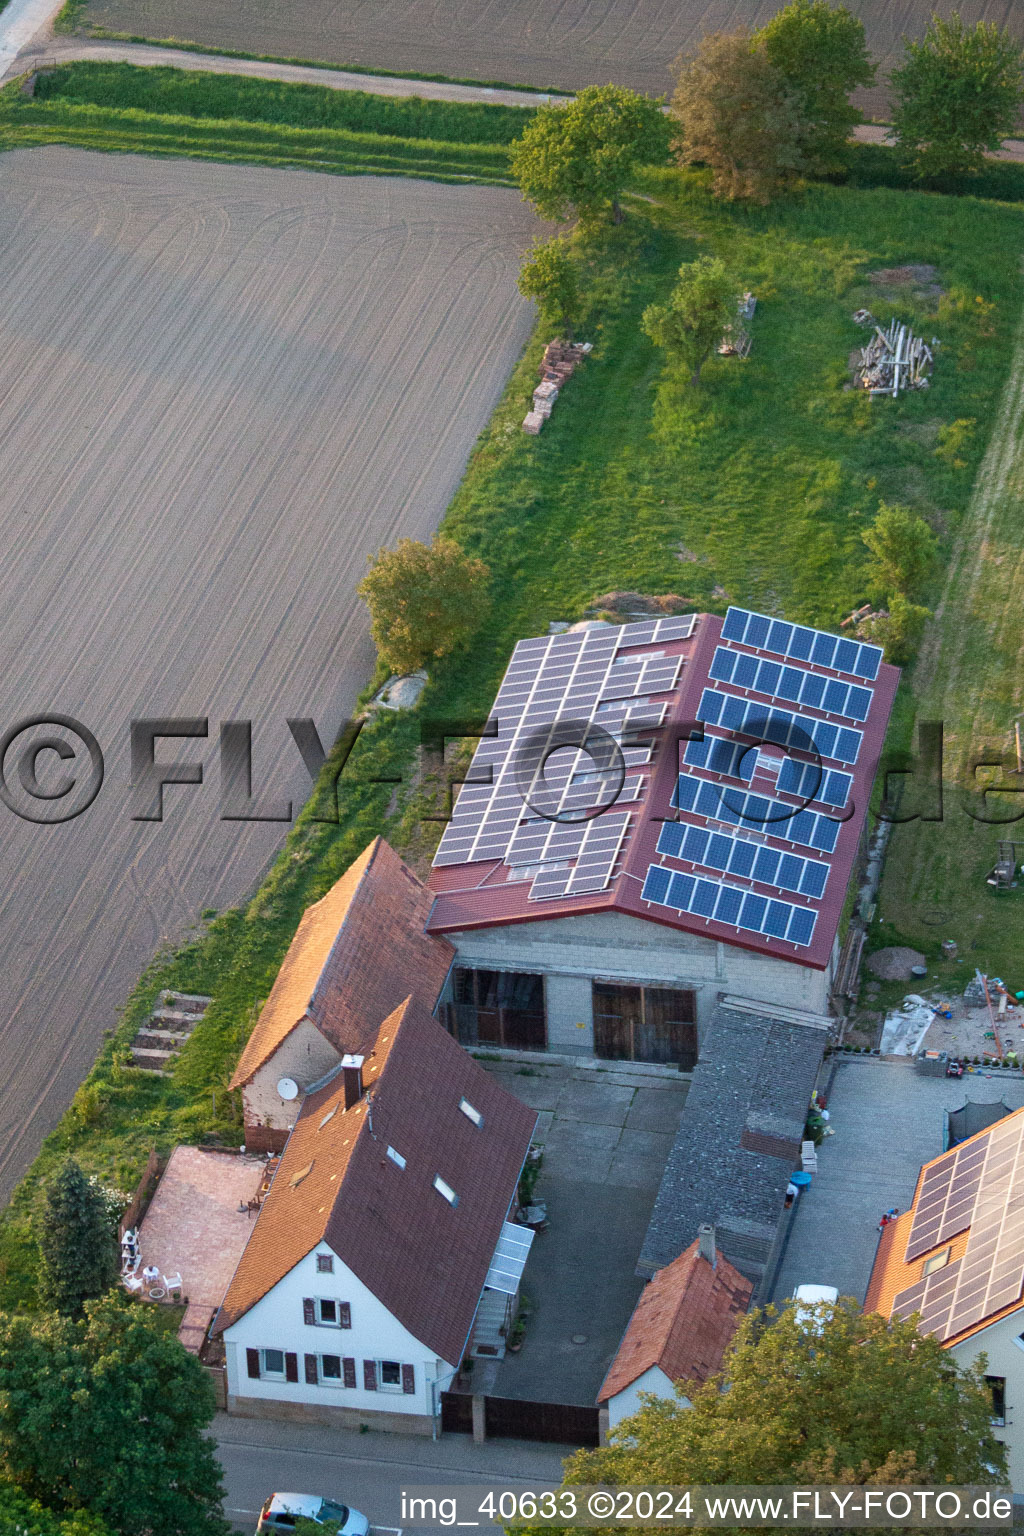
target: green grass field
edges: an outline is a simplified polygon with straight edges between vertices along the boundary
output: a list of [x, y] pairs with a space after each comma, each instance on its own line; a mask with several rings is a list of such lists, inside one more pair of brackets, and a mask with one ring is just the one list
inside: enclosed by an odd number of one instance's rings
[[[1024, 209], [1008, 204], [885, 189], [812, 187], [766, 210], [716, 205], [702, 174], [664, 171], [648, 176], [623, 225], [582, 247], [590, 310], [581, 333], [596, 345], [538, 439], [520, 432], [546, 331], [537, 332], [472, 455], [444, 528], [491, 567], [496, 607], [470, 653], [437, 668], [423, 708], [449, 719], [486, 711], [516, 638], [545, 632], [551, 619], [574, 619], [610, 589], [678, 594], [699, 608], [720, 611], [732, 600], [830, 627], [866, 596], [865, 548], [860, 537], [882, 498], [912, 505], [936, 530], [951, 577], [949, 591], [921, 666], [966, 712], [973, 668], [986, 717], [1001, 723], [1016, 680], [1022, 561], [1012, 468], [1020, 439], [1019, 413], [1000, 420], [994, 439], [999, 463], [971, 492], [997, 417], [1024, 297], [1019, 258], [1024, 242]], [[426, 789], [415, 781], [415, 722], [388, 716], [363, 735], [343, 776], [339, 826], [300, 821], [264, 885], [246, 909], [221, 915], [181, 954], [156, 957], [71, 1109], [45, 1146], [0, 1225], [0, 1304], [31, 1304], [34, 1254], [29, 1220], [42, 1183], [67, 1151], [124, 1188], [134, 1183], [149, 1147], [210, 1138], [237, 1145], [239, 1112], [225, 1088], [238, 1051], [307, 904], [325, 891], [372, 836], [382, 830], [407, 854], [425, 862], [441, 825], [421, 819]], [[209, 118], [193, 109], [208, 100], [233, 111], [239, 87], [170, 80], [162, 70], [151, 87], [167, 112], [113, 104], [121, 87], [77, 64], [32, 102], [3, 91], [2, 142], [50, 142], [71, 132], [107, 134], [107, 148], [197, 145], [195, 152], [259, 159], [286, 143], [279, 163], [299, 163], [297, 143], [332, 142], [348, 170], [365, 147], [398, 164], [407, 144], [440, 145], [414, 132], [426, 119], [392, 121], [403, 132], [386, 135], [355, 115], [327, 122], [311, 114], [352, 108], [268, 98], [261, 120]], [[697, 392], [673, 378], [639, 326], [644, 306], [668, 292], [680, 263], [703, 251], [719, 253], [759, 299], [749, 359], [712, 359]], [[940, 341], [931, 390], [892, 403], [845, 391], [848, 354], [864, 337], [850, 316], [863, 304], [883, 323], [894, 313]], [[161, 987], [212, 993], [216, 1001], [168, 1080], [142, 1077], [127, 1065], [127, 1045]], [[505, 153], [492, 117], [443, 141], [449, 165]], [[976, 893], [970, 862], [947, 841], [941, 855], [946, 897], [959, 911]], [[909, 262], [935, 265], [943, 295], [872, 282], [869, 273]], [[940, 428], [962, 418], [977, 423], [956, 468], [936, 455]], [[882, 905], [903, 926], [901, 865], [898, 833]], [[389, 815], [387, 789], [366, 780], [401, 768], [408, 781]], [[914, 709], [904, 695], [893, 736], [898, 747], [908, 739]], [[419, 173], [442, 175], [443, 155]]]
[[32, 99], [21, 96], [17, 81], [0, 90], [0, 148], [19, 148], [56, 143], [103, 151], [218, 160], [307, 169], [337, 174], [378, 174], [510, 186], [507, 147], [528, 111], [483, 105], [459, 108], [414, 97], [397, 99], [174, 69], [141, 69], [131, 65], [72, 64], [41, 76]]

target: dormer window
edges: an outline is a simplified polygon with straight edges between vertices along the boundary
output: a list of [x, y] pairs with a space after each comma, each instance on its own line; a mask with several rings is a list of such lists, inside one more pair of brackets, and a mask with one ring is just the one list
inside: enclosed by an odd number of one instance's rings
[[459, 1105], [459, 1109], [476, 1127], [481, 1128], [483, 1124], [483, 1116], [465, 1097], [461, 1097]]
[[438, 1175], [433, 1179], [433, 1187], [454, 1208], [458, 1203], [458, 1196], [454, 1190]]

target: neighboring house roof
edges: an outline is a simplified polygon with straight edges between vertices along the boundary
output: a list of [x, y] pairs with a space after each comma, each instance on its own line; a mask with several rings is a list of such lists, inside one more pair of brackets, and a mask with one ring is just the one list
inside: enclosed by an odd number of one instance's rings
[[[874, 646], [732, 608], [724, 618], [692, 614], [524, 640], [517, 645], [491, 711], [498, 735], [482, 739], [435, 857], [430, 885], [437, 898], [428, 926], [434, 933], [614, 910], [823, 970], [829, 963], [899, 675]], [[590, 726], [596, 757], [564, 749], [579, 742]], [[608, 764], [602, 756], [609, 735], [622, 747], [622, 757]]]
[[791, 1174], [798, 1164], [809, 1103], [828, 1038], [827, 1026], [795, 1023], [718, 1004], [705, 1031], [680, 1127], [666, 1163], [638, 1264], [638, 1272], [650, 1275], [670, 1262], [702, 1223], [714, 1225], [718, 1246], [744, 1273], [759, 1275], [773, 1243]]
[[922, 1166], [912, 1207], [883, 1229], [864, 1306], [887, 1317], [921, 1314], [920, 1331], [931, 1334], [949, 1348], [1024, 1305], [1024, 1220], [1020, 1192], [1024, 1178], [1024, 1108], [1005, 1117]]
[[750, 1303], [753, 1287], [720, 1253], [714, 1266], [700, 1254], [697, 1240], [677, 1258], [655, 1274], [641, 1295], [597, 1398], [601, 1404], [628, 1388], [652, 1367], [658, 1366], [672, 1382], [683, 1380], [702, 1384], [720, 1369], [725, 1351]]
[[381, 1019], [409, 995], [432, 1012], [455, 953], [448, 941], [424, 933], [432, 899], [423, 885], [383, 838], [376, 838], [325, 896], [306, 910], [229, 1085], [234, 1089], [247, 1083], [305, 1017], [341, 1052], [361, 1052], [378, 1030]]
[[[408, 999], [380, 1027], [364, 1067], [365, 1095], [346, 1111], [343, 1073], [305, 1100], [250, 1239], [227, 1292], [215, 1326], [219, 1332], [237, 1322], [319, 1243], [324, 1241], [409, 1332], [448, 1363], [458, 1363], [532, 1136], [537, 1116], [462, 1049], [422, 1006]], [[455, 1207], [433, 1186], [437, 1175], [459, 1196]], [[479, 1127], [459, 1107], [464, 1097], [483, 1118]], [[387, 1155], [390, 1146], [406, 1161], [403, 1168]]]

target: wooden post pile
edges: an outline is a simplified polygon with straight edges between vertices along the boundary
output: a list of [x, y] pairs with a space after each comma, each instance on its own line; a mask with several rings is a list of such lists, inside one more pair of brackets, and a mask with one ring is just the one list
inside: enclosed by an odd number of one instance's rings
[[569, 344], [556, 339], [548, 343], [538, 370], [541, 382], [534, 391], [532, 408], [523, 421], [523, 430], [531, 435], [538, 435], [544, 422], [548, 419], [561, 390], [577, 366], [592, 349], [592, 343]]
[[928, 388], [930, 383], [926, 373], [933, 363], [933, 351], [922, 339], [914, 335], [909, 327], [894, 318], [886, 330], [876, 325], [872, 339], [862, 350], [854, 371], [856, 385], [868, 390], [872, 396], [889, 395], [896, 399], [901, 390]]

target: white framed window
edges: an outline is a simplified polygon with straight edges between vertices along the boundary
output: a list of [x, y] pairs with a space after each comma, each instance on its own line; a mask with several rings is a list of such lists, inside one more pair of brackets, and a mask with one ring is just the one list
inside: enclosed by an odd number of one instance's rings
[[399, 1392], [403, 1391], [401, 1362], [390, 1360], [378, 1360], [377, 1367], [379, 1390], [384, 1391]]
[[465, 1097], [461, 1097], [459, 1105], [460, 1110], [477, 1128], [482, 1128], [483, 1124], [483, 1116]]
[[[307, 1357], [307, 1366], [310, 1358], [315, 1358], [315, 1372], [316, 1384], [333, 1388], [341, 1388], [352, 1389], [356, 1387], [356, 1361], [352, 1358], [329, 1354], [325, 1354], [315, 1357]], [[313, 1383], [307, 1369], [307, 1382]]]
[[406, 1168], [406, 1159], [393, 1147], [389, 1145], [387, 1149], [387, 1155], [391, 1161], [397, 1165], [401, 1169]]
[[327, 1327], [346, 1328], [351, 1328], [351, 1309], [349, 1303], [339, 1301], [335, 1298], [318, 1298], [314, 1300], [315, 1312], [315, 1319], [318, 1325]]
[[316, 1268], [318, 1273], [333, 1273], [334, 1262], [333, 1255], [318, 1253], [316, 1257]]
[[260, 1350], [260, 1368], [261, 1376], [284, 1380], [285, 1376], [285, 1355], [283, 1350], [268, 1348]]
[[455, 1207], [458, 1203], [458, 1196], [454, 1190], [437, 1174], [433, 1181], [433, 1187], [451, 1206]]

